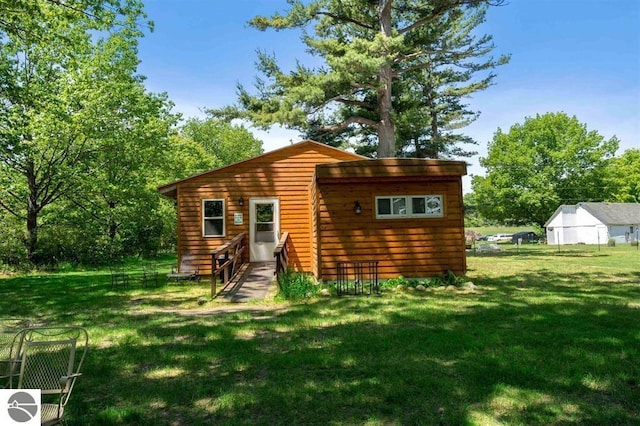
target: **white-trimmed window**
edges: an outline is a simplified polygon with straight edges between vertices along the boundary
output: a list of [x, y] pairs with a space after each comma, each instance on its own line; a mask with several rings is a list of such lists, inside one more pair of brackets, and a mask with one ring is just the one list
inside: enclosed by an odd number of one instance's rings
[[203, 237], [225, 237], [225, 208], [223, 199], [202, 199], [203, 223]]
[[443, 200], [443, 195], [416, 195], [402, 196], [379, 196], [375, 198], [376, 202], [376, 219], [383, 219], [418, 218], [437, 217], [444, 217]]

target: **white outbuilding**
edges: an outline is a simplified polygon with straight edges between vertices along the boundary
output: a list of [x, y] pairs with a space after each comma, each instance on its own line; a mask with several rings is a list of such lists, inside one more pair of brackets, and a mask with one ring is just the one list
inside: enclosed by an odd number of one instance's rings
[[584, 202], [573, 205], [561, 205], [544, 225], [548, 244], [606, 244], [611, 238], [619, 244], [638, 240], [640, 236], [640, 203], [616, 203], [594, 202]]

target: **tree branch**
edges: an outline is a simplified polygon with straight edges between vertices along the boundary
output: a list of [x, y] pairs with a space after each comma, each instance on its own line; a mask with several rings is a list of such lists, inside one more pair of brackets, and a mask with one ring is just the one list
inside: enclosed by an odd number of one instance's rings
[[365, 109], [369, 110], [376, 109], [371, 104], [363, 101], [354, 100], [345, 98], [340, 95], [336, 96], [328, 99], [323, 102], [317, 107], [311, 110], [310, 114], [314, 114], [324, 108], [332, 102], [338, 102], [344, 104], [344, 105], [359, 106]]
[[[20, 219], [24, 219], [25, 217], [19, 214], [6, 204], [0, 199], [0, 207], [1, 207], [5, 210], [11, 214], [15, 217]], [[9, 194], [15, 197], [15, 196], [8, 191], [7, 191]]]
[[356, 25], [362, 28], [370, 30], [375, 30], [375, 28], [367, 24], [354, 19], [349, 17], [342, 16], [336, 15], [332, 13], [324, 11], [319, 11], [315, 14], [320, 15], [322, 15], [327, 16], [338, 21], [344, 22], [348, 22]]
[[[435, 10], [432, 14], [422, 19], [417, 21], [410, 25], [404, 28], [398, 30], [398, 34], [404, 34], [417, 28], [421, 27], [438, 19], [447, 12], [458, 7], [466, 5], [477, 5], [483, 3], [487, 3], [486, 0], [457, 0], [450, 3], [444, 3], [440, 8]], [[489, 2], [487, 4], [498, 5], [503, 4], [503, 0], [495, 0], [493, 3]]]
[[372, 104], [368, 102], [349, 99], [336, 97], [334, 101], [347, 105], [352, 106], [358, 106], [364, 109], [370, 110], [374, 110], [375, 108]]
[[394, 77], [397, 77], [405, 73], [418, 70], [429, 68], [433, 66], [433, 64], [429, 63], [420, 63], [422, 64], [418, 64], [399, 70], [394, 72]]
[[371, 127], [377, 130], [379, 123], [369, 119], [363, 117], [359, 117], [355, 116], [356, 117], [350, 117], [346, 120], [338, 124], [330, 126], [325, 126], [319, 127], [319, 130], [333, 133], [334, 132], [345, 129], [352, 124], [360, 124]]
[[379, 91], [379, 87], [375, 85], [370, 84], [362, 83], [351, 82], [350, 84], [352, 88], [359, 89], [364, 89], [377, 91], [378, 89]]

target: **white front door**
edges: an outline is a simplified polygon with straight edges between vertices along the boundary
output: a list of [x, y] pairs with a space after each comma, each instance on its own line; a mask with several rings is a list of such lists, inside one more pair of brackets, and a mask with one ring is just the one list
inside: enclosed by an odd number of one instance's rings
[[279, 238], [279, 204], [278, 199], [268, 199], [249, 199], [250, 217], [250, 262], [273, 261], [274, 257], [273, 253]]

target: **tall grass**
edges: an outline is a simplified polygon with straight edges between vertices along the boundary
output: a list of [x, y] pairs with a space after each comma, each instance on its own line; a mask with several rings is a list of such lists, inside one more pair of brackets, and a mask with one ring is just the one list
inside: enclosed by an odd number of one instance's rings
[[315, 279], [310, 274], [289, 269], [285, 273], [281, 275], [278, 281], [279, 289], [279, 296], [287, 300], [299, 300], [316, 296], [319, 291], [319, 287]]

